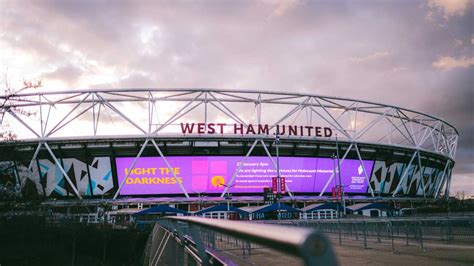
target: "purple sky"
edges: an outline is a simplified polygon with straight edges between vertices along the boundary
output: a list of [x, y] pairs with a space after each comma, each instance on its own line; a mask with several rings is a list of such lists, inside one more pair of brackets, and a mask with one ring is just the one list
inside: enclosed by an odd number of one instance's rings
[[474, 66], [474, 1], [465, 0], [339, 1], [270, 1], [141, 1], [139, 6], [136, 1], [31, 1], [1, 0], [0, 5], [0, 68], [3, 81], [7, 76], [11, 86], [20, 86], [23, 79], [43, 79], [44, 89], [106, 87], [206, 87], [232, 89], [250, 89], [303, 92], [368, 100], [406, 107], [441, 117], [458, 128], [460, 136], [452, 187], [452, 193], [463, 190], [474, 195], [474, 112], [473, 108]]

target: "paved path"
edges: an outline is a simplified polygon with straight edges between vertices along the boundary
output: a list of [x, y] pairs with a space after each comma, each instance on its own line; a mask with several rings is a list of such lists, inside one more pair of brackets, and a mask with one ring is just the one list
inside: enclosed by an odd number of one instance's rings
[[340, 246], [334, 242], [334, 248], [341, 265], [405, 265], [403, 266], [414, 265], [420, 266], [425, 265], [435, 266], [454, 265], [474, 265], [474, 247], [467, 248], [463, 244], [459, 247], [455, 246], [447, 247], [444, 245], [433, 245], [429, 244], [425, 245], [426, 251], [421, 251], [420, 246], [405, 246], [400, 243], [396, 248], [396, 252], [392, 253], [391, 245], [384, 244], [379, 247], [364, 249], [363, 245], [355, 246]]
[[[400, 265], [407, 266], [412, 265], [421, 266], [425, 265], [429, 266], [462, 265], [474, 266], [474, 246], [467, 244], [452, 244], [432, 242], [424, 243], [425, 251], [422, 251], [420, 246], [412, 242], [408, 247], [404, 241], [396, 241], [395, 246], [396, 252], [392, 252], [391, 242], [382, 241], [382, 243], [368, 241], [368, 249], [364, 249], [361, 241], [344, 240], [343, 246], [340, 246], [337, 240], [332, 239], [333, 247], [340, 265], [352, 265], [356, 266], [369, 265]], [[238, 265], [303, 265], [301, 260], [266, 248], [253, 249], [250, 255], [244, 255], [241, 249], [236, 248], [224, 250], [220, 253], [232, 260]]]

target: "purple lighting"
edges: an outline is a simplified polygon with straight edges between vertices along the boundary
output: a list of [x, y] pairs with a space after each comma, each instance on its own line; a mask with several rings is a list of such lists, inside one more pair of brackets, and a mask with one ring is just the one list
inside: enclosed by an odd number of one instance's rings
[[[177, 178], [172, 173], [160, 157], [140, 157], [121, 191], [121, 195], [183, 194], [178, 184], [180, 181], [188, 193], [222, 193], [225, 188], [222, 183], [228, 184], [239, 165], [246, 158], [242, 156], [181, 156], [167, 158]], [[290, 191], [312, 193], [321, 192], [334, 170], [334, 161], [330, 158], [284, 157], [280, 157], [280, 174], [286, 179], [286, 183]], [[271, 187], [272, 177], [277, 175], [271, 161], [268, 157], [249, 157], [235, 177], [230, 193], [261, 193], [264, 187]], [[361, 165], [358, 160], [345, 159], [341, 166], [341, 179], [347, 193], [367, 193], [367, 182]], [[118, 180], [120, 184], [125, 177], [133, 161], [134, 157], [116, 158]], [[368, 174], [372, 171], [373, 161], [364, 160], [363, 163]], [[325, 191], [330, 192], [332, 187], [337, 186], [337, 176], [335, 176]]]

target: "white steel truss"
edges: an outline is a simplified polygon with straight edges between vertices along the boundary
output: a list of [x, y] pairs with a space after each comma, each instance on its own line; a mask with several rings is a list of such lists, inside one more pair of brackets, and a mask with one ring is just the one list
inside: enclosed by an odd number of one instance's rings
[[[437, 197], [444, 186], [449, 190], [451, 169], [453, 165], [458, 141], [458, 133], [455, 127], [439, 118], [413, 110], [379, 103], [341, 98], [305, 94], [263, 91], [237, 91], [214, 89], [104, 89], [22, 92], [17, 94], [0, 96], [0, 108], [1, 126], [10, 125], [10, 129], [18, 136], [17, 140], [38, 142], [38, 146], [33, 157], [35, 160], [42, 144], [56, 161], [55, 155], [49, 147], [48, 142], [59, 140], [102, 139], [108, 137], [127, 137], [146, 140], [129, 169], [133, 168], [147, 144], [151, 142], [169, 168], [172, 168], [154, 140], [164, 137], [174, 137], [178, 138], [193, 137], [203, 138], [216, 136], [234, 138], [246, 138], [254, 142], [245, 158], [249, 156], [258, 141], [262, 143], [267, 155], [272, 158], [262, 139], [274, 138], [273, 130], [280, 125], [292, 125], [300, 127], [303, 133], [303, 127], [327, 127], [339, 136], [339, 140], [350, 145], [342, 158], [341, 164], [351, 149], [355, 151], [359, 160], [363, 161], [357, 143], [383, 145], [413, 150], [413, 155], [398, 184], [392, 195], [398, 194], [411, 166], [422, 168], [420, 153], [442, 156], [447, 161], [441, 180], [436, 187], [429, 188]], [[321, 136], [301, 133], [281, 135], [280, 139], [307, 141], [317, 140], [334, 141], [336, 136]], [[183, 122], [204, 122], [204, 131], [188, 133], [182, 133]], [[225, 124], [226, 130], [217, 134], [208, 130], [208, 125]], [[364, 175], [369, 183], [370, 194], [374, 195], [369, 175], [362, 163]], [[268, 125], [268, 131], [254, 132], [252, 128], [261, 125]], [[232, 123], [240, 124], [242, 130], [237, 133], [230, 130]], [[424, 196], [428, 189], [421, 174], [420, 184]], [[60, 168], [76, 194], [80, 196], [65, 172]], [[333, 174], [320, 195], [324, 193], [334, 175]], [[126, 177], [113, 197], [117, 197]], [[236, 173], [234, 174], [228, 185], [232, 183]], [[243, 131], [250, 132], [254, 134], [244, 134]], [[111, 130], [111, 123], [116, 127]], [[181, 188], [187, 197], [187, 192]], [[414, 162], [416, 155], [418, 160]]]

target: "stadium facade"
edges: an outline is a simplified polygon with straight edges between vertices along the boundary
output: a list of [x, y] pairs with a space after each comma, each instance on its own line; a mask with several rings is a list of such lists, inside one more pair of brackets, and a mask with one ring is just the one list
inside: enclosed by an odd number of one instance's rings
[[[227, 192], [231, 192], [235, 199], [262, 200], [263, 189], [270, 186], [278, 168], [285, 179], [286, 200], [331, 200], [334, 188], [342, 186], [346, 197], [353, 200], [432, 200], [448, 195], [458, 138], [457, 128], [439, 118], [409, 109], [365, 101], [296, 93], [259, 91], [237, 91], [210, 89], [97, 89], [24, 93], [1, 96], [2, 127], [13, 129], [11, 136], [0, 141], [0, 182], [4, 188], [20, 191], [26, 196], [31, 195], [66, 201], [93, 201], [99, 198], [114, 202], [127, 201], [159, 201], [163, 199], [176, 202], [193, 202], [204, 194], [217, 200], [225, 198]], [[277, 145], [280, 154], [276, 158]]]

